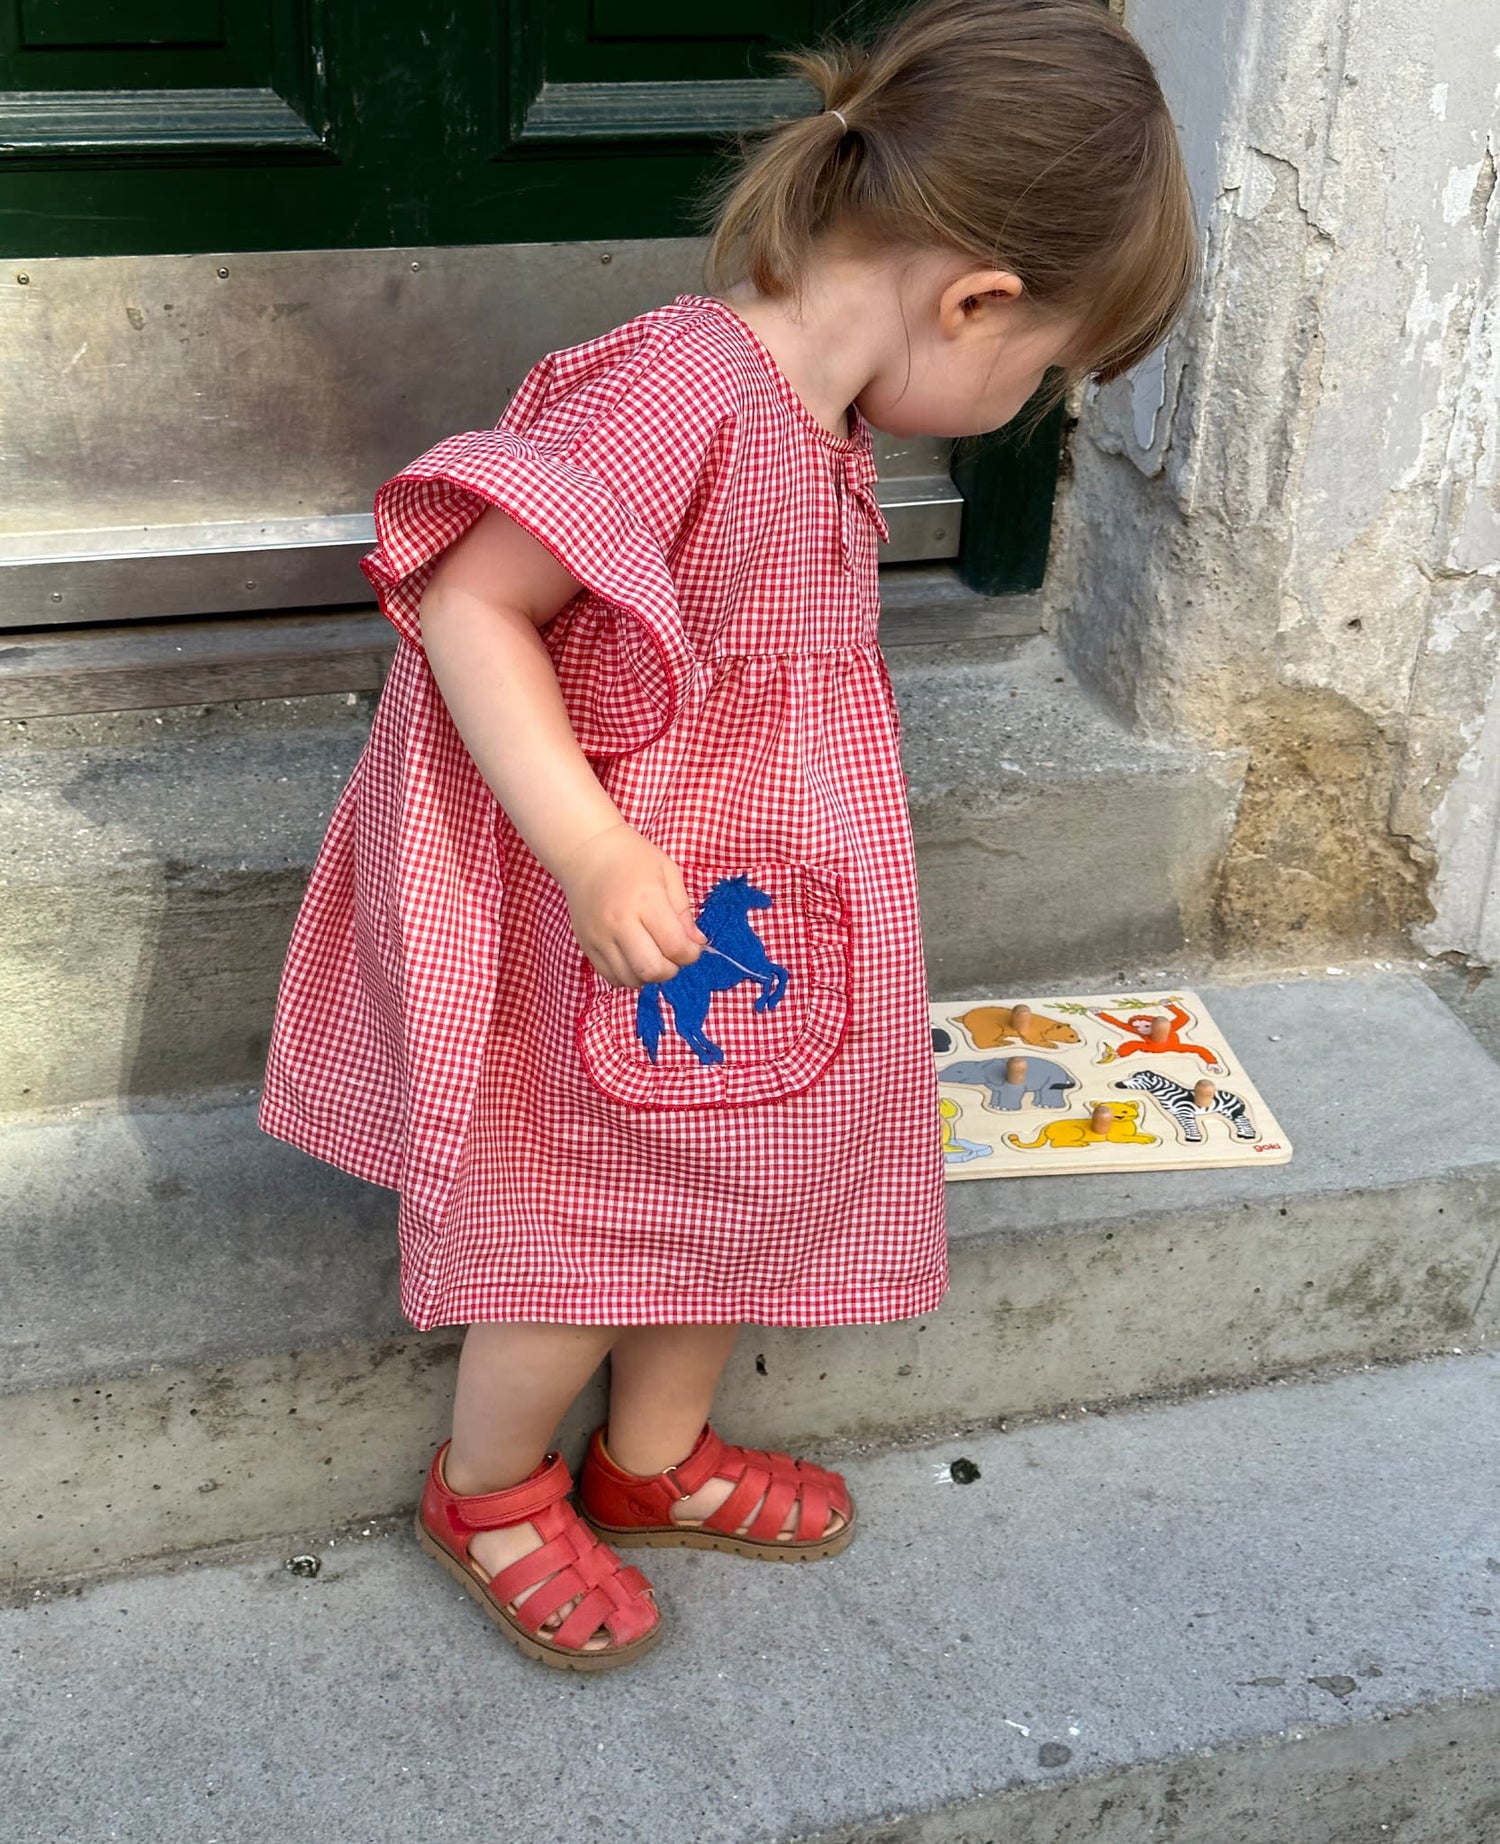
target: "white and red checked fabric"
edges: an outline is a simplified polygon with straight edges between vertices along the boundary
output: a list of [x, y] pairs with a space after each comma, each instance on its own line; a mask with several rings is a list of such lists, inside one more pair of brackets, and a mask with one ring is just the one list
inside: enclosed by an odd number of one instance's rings
[[[931, 1310], [947, 1285], [940, 1133], [898, 719], [877, 637], [877, 508], [869, 429], [853, 410], [847, 439], [821, 428], [750, 327], [723, 302], [686, 295], [594, 341], [547, 357], [530, 373], [497, 428], [445, 440], [380, 489], [368, 574], [401, 639], [369, 741], [333, 814], [286, 957], [260, 1119], [265, 1130], [399, 1194], [402, 1307], [416, 1327], [499, 1320], [618, 1324], [720, 1322], [814, 1325], [897, 1319]], [[489, 506], [500, 507], [557, 556], [583, 588], [543, 632], [580, 740], [622, 815], [683, 866], [691, 891], [726, 917], [695, 1004], [686, 987], [621, 993], [595, 976], [572, 934], [561, 893], [506, 820], [457, 734], [422, 653], [419, 601], [436, 559]]]

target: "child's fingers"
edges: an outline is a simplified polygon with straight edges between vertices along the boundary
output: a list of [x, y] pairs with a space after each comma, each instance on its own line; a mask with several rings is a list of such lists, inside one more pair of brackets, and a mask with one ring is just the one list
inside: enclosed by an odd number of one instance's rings
[[697, 924], [694, 905], [687, 891], [680, 867], [672, 860], [666, 858], [664, 868], [667, 887], [673, 911], [682, 921], [689, 938], [701, 945], [708, 939]]
[[663, 954], [650, 931], [643, 924], [636, 922], [595, 932], [587, 931], [577, 936], [586, 956], [597, 972], [612, 985], [623, 988], [638, 988], [646, 983], [668, 981], [678, 970], [678, 964]]
[[685, 915], [664, 891], [648, 893], [641, 907], [641, 919], [658, 949], [672, 964], [672, 972], [696, 960], [702, 951], [702, 943], [706, 938], [692, 926], [690, 907]]
[[575, 931], [575, 935], [587, 959], [602, 979], [615, 986], [622, 986], [629, 983], [620, 976], [626, 970], [606, 944], [589, 939]]
[[600, 927], [574, 931], [587, 958], [599, 975], [611, 985], [621, 988], [637, 987], [645, 982], [636, 974], [632, 964], [629, 940], [620, 928]]
[[626, 977], [618, 983], [635, 988], [649, 983], [669, 980], [678, 970], [678, 965], [661, 951], [651, 930], [641, 921], [618, 932], [615, 945], [618, 959], [622, 962]]

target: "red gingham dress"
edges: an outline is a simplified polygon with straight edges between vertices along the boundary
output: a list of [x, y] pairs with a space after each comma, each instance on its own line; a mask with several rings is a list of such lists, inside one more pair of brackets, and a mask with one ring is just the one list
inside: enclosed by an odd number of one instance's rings
[[[286, 956], [261, 1111], [265, 1130], [399, 1195], [403, 1311], [417, 1327], [508, 1320], [596, 1324], [715, 1322], [815, 1325], [891, 1320], [931, 1310], [947, 1285], [940, 1130], [898, 719], [877, 637], [877, 536], [883, 537], [868, 428], [853, 409], [847, 440], [820, 427], [750, 327], [722, 302], [686, 295], [597, 339], [547, 357], [528, 376], [496, 429], [446, 439], [380, 489], [368, 574], [401, 640], [368, 743], [334, 812]], [[726, 878], [759, 895], [724, 965], [739, 982], [713, 991], [703, 1030], [722, 1058], [708, 1061], [676, 1027], [677, 1009], [647, 989], [661, 1039], [653, 1062], [641, 1033], [641, 996], [602, 981], [575, 942], [562, 895], [499, 809], [453, 725], [422, 651], [418, 605], [435, 560], [490, 504], [504, 509], [585, 587], [543, 631], [579, 741], [623, 816], [681, 865], [695, 903]], [[764, 960], [782, 970], [780, 998], [759, 1010]]]

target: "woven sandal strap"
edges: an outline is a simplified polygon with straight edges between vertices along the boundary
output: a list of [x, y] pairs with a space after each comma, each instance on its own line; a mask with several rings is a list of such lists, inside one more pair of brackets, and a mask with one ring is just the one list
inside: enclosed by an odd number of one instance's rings
[[471, 1533], [520, 1523], [533, 1519], [548, 1507], [566, 1498], [573, 1484], [569, 1469], [559, 1455], [551, 1454], [534, 1475], [512, 1487], [485, 1494], [469, 1495], [451, 1494], [457, 1514]]
[[795, 1540], [800, 1543], [816, 1542], [823, 1538], [831, 1520], [831, 1504], [829, 1492], [817, 1477], [803, 1479], [801, 1491], [799, 1518]]
[[730, 1460], [720, 1471], [719, 1477], [734, 1480], [733, 1489], [718, 1510], [705, 1520], [705, 1526], [725, 1534], [734, 1534], [749, 1520], [771, 1483], [771, 1475], [765, 1469], [754, 1467], [738, 1467]]
[[[643, 1635], [655, 1620], [654, 1612], [644, 1600], [650, 1586], [639, 1570], [623, 1566], [618, 1556], [595, 1537], [575, 1513], [542, 1547], [494, 1576], [488, 1586], [492, 1595], [512, 1608], [513, 1617], [531, 1632], [539, 1634], [547, 1621], [572, 1599], [580, 1602], [549, 1637], [551, 1643], [568, 1650], [581, 1649], [602, 1627], [620, 1645]], [[531, 1587], [535, 1590], [517, 1607], [512, 1603]]]
[[796, 1542], [806, 1543], [822, 1539], [834, 1508], [846, 1517], [850, 1507], [847, 1492], [839, 1476], [781, 1453], [722, 1446], [716, 1476], [734, 1481], [734, 1488], [719, 1509], [703, 1522], [705, 1527], [723, 1534], [739, 1534], [743, 1525], [746, 1538], [767, 1543], [778, 1539], [790, 1510], [797, 1508]]
[[568, 1591], [560, 1590], [546, 1612], [586, 1586], [573, 1568], [580, 1546], [571, 1531], [565, 1530], [545, 1533], [546, 1539], [539, 1547], [506, 1566], [490, 1578], [489, 1591], [498, 1599], [507, 1605], [529, 1590], [536, 1590], [528, 1602], [546, 1599], [550, 1586], [567, 1573], [577, 1584]]
[[616, 1601], [606, 1592], [597, 1587], [586, 1591], [576, 1608], [566, 1616], [550, 1637], [553, 1644], [569, 1650], [582, 1649], [601, 1627], [614, 1638], [613, 1621], [620, 1611]]
[[656, 1612], [643, 1593], [621, 1594], [618, 1582], [609, 1589], [593, 1589], [551, 1636], [552, 1643], [568, 1648], [582, 1648], [602, 1628], [617, 1645], [625, 1645], [644, 1636], [656, 1623]]
[[752, 1540], [766, 1542], [778, 1540], [789, 1513], [801, 1494], [803, 1482], [797, 1475], [777, 1471], [772, 1473], [762, 1504], [746, 1534]]

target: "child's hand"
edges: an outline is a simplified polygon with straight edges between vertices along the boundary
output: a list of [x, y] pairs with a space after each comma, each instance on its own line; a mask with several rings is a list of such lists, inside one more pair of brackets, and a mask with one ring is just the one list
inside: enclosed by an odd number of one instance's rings
[[707, 938], [696, 926], [692, 904], [677, 864], [623, 821], [594, 836], [574, 851], [555, 873], [567, 899], [572, 927], [589, 960], [604, 978], [617, 986], [634, 988], [671, 978], [681, 966], [696, 961]]

